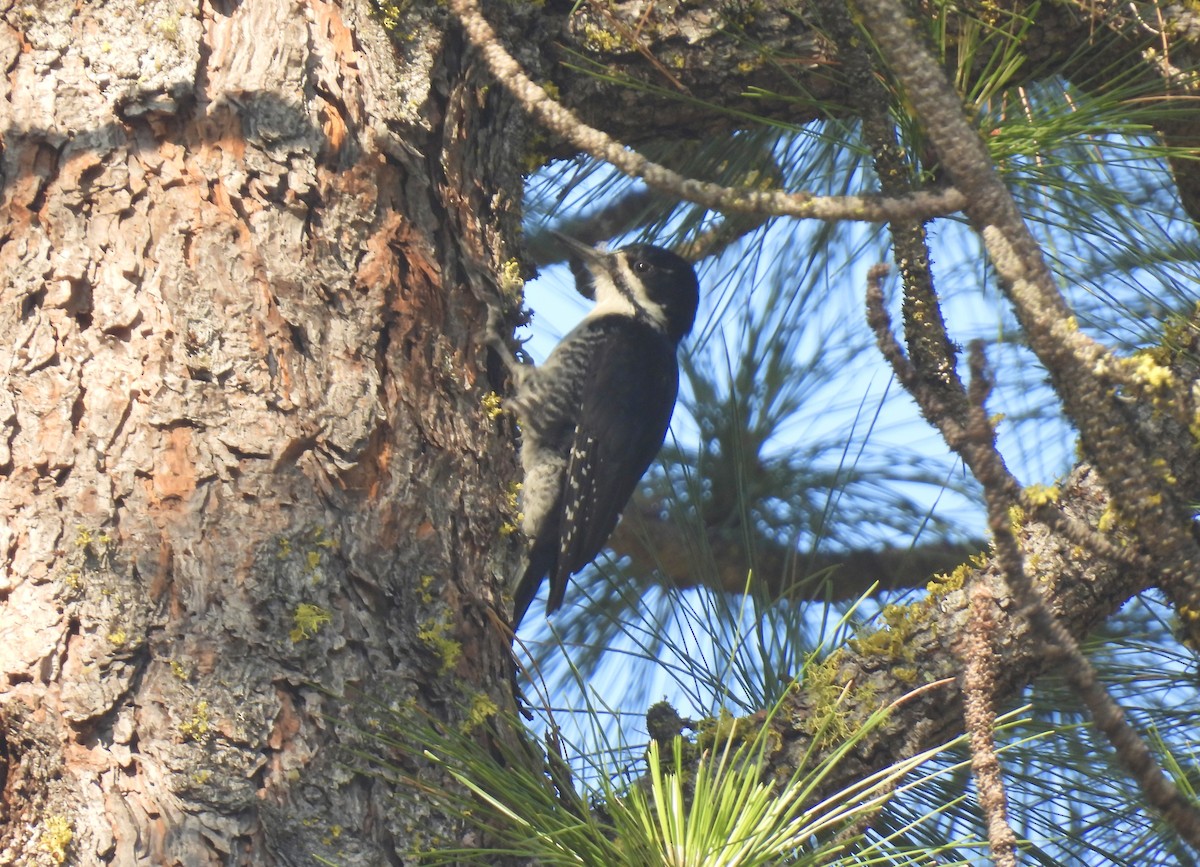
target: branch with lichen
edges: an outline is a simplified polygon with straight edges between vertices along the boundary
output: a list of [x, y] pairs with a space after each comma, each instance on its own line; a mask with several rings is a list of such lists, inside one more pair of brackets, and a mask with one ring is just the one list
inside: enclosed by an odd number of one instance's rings
[[[860, 30], [854, 23], [843, 0], [815, 0], [814, 7], [823, 28], [839, 49], [848, 95], [855, 111], [861, 119], [861, 137], [870, 149], [876, 174], [884, 195], [897, 198], [913, 190], [913, 167], [899, 141], [894, 118], [890, 110], [894, 98], [884, 85], [873, 56], [868, 52]], [[888, 222], [894, 256], [902, 286], [902, 314], [906, 341], [917, 373], [927, 378], [927, 387], [940, 391], [944, 402], [960, 402], [956, 409], [959, 414], [966, 412], [962, 402], [963, 387], [956, 370], [954, 343], [950, 342], [935, 287], [924, 224], [918, 220]]]
[[[1046, 668], [1046, 653], [1005, 580], [996, 558], [982, 555], [946, 574], [933, 578], [925, 595], [908, 605], [888, 607], [875, 631], [861, 630], [851, 642], [808, 668], [811, 675], [790, 696], [778, 730], [781, 747], [776, 757], [779, 773], [832, 747], [818, 744], [807, 721], [826, 715], [830, 692], [848, 691], [839, 711], [852, 719], [913, 692], [915, 687], [926, 688], [895, 709], [886, 725], [858, 743], [822, 791], [828, 794], [900, 757], [927, 748], [964, 729], [964, 711], [956, 682], [962, 673], [960, 652], [969, 616], [969, 589], [976, 581], [986, 581], [994, 598], [995, 702], [1015, 696]], [[1081, 553], [1078, 545], [1049, 526], [1023, 520], [1010, 528], [1028, 557], [1030, 572], [1062, 626], [1077, 639], [1084, 637], [1150, 584], [1151, 575], [1112, 561]], [[1096, 473], [1084, 464], [1061, 481], [1057, 507], [1081, 523], [1096, 524], [1108, 500]]]
[[964, 666], [962, 682], [964, 713], [980, 805], [986, 820], [987, 832], [994, 863], [999, 867], [1015, 867], [1016, 836], [1008, 820], [1004, 782], [995, 748], [994, 733], [996, 718], [994, 701], [996, 681], [996, 657], [992, 644], [995, 622], [992, 613], [995, 600], [986, 581], [976, 580], [970, 586], [970, 607], [966, 638], [961, 649]]
[[[864, 23], [912, 105], [952, 182], [968, 199], [963, 211], [980, 235], [1031, 348], [1047, 370], [1068, 417], [1079, 430], [1082, 451], [1102, 475], [1146, 551], [1153, 551], [1162, 587], [1178, 612], [1200, 611], [1200, 549], [1190, 531], [1190, 515], [1154, 458], [1142, 425], [1133, 410], [1122, 403], [1125, 395], [1170, 391], [1169, 397], [1159, 394], [1156, 403], [1175, 413], [1186, 427], [1192, 404], [1191, 394], [1161, 379], [1139, 375], [1138, 365], [1115, 357], [1108, 349], [1080, 332], [1041, 250], [997, 172], [983, 140], [965, 116], [961, 99], [929, 51], [905, 6], [892, 0], [853, 0]], [[1192, 641], [1200, 643], [1200, 619], [1192, 624]]]
[[[1096, 724], [1113, 745], [1122, 764], [1139, 785], [1148, 802], [1193, 846], [1200, 844], [1200, 810], [1190, 803], [1160, 768], [1148, 746], [1129, 725], [1119, 705], [1110, 696], [1067, 628], [1056, 618], [1027, 571], [1023, 554], [1012, 529], [1013, 508], [1019, 501], [1019, 489], [996, 448], [994, 430], [984, 407], [990, 388], [981, 342], [972, 344], [970, 389], [963, 397], [968, 408], [966, 417], [947, 411], [940, 389], [931, 388], [926, 377], [920, 376], [895, 339], [884, 305], [880, 280], [884, 269], [878, 266], [869, 273], [867, 315], [881, 350], [902, 384], [914, 396], [924, 417], [938, 428], [949, 446], [961, 456], [983, 488], [996, 559], [1001, 573], [1038, 638], [1062, 665], [1067, 681], [1088, 707]], [[997, 835], [992, 841], [998, 860], [1008, 850], [1005, 826], [998, 818], [998, 806], [993, 802], [988, 831]], [[968, 698], [968, 726], [973, 728], [985, 726], [986, 717], [977, 694]], [[995, 785], [985, 743], [981, 743], [985, 779], [989, 786]]]
[[1121, 763], [1137, 782], [1147, 800], [1192, 847], [1200, 847], [1200, 809], [1188, 801], [1163, 771], [1148, 746], [1128, 722], [1123, 711], [1100, 681], [1075, 639], [1051, 613], [1040, 591], [1026, 571], [1023, 555], [1011, 528], [1011, 501], [1003, 493], [1004, 471], [995, 447], [994, 430], [987, 418], [983, 403], [989, 386], [981, 343], [972, 347], [972, 447], [964, 456], [976, 477], [984, 487], [989, 526], [1004, 576], [1034, 628], [1062, 666], [1066, 680], [1088, 708], [1095, 723], [1113, 746]]
[[715, 183], [682, 176], [586, 124], [530, 78], [502, 44], [474, 0], [451, 0], [451, 8], [471, 45], [480, 53], [492, 74], [539, 123], [581, 151], [610, 164], [629, 177], [642, 180], [652, 188], [726, 214], [731, 213], [874, 222], [926, 219], [958, 212], [967, 201], [955, 188], [917, 192], [897, 198], [870, 196], [823, 197], [807, 193], [725, 187]]

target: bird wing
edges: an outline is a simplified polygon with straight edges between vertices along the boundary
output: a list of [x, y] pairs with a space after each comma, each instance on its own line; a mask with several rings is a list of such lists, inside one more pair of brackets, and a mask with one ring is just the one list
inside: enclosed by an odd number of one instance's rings
[[650, 341], [651, 348], [621, 332], [611, 332], [609, 345], [600, 357], [614, 360], [592, 371], [592, 380], [583, 391], [581, 411], [570, 453], [561, 507], [559, 555], [551, 575], [547, 612], [554, 612], [562, 603], [569, 577], [592, 561], [603, 548], [640, 479], [661, 448], [670, 421], [678, 388], [678, 370], [675, 348], [666, 338]]

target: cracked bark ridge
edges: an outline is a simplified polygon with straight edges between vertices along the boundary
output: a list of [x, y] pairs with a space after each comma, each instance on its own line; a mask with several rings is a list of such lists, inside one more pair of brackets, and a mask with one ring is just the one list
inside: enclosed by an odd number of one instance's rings
[[285, 2], [177, 4], [118, 0], [104, 5], [58, 2], [0, 7], [3, 207], [0, 211], [0, 365], [6, 380], [0, 401], [0, 745], [5, 769], [0, 862], [52, 863], [51, 830], [65, 827], [74, 863], [221, 864], [307, 863], [316, 853], [344, 864], [387, 864], [458, 830], [444, 816], [395, 813], [387, 784], [347, 773], [342, 763], [354, 732], [335, 726], [356, 693], [418, 704], [450, 719], [473, 697], [503, 704], [508, 688], [508, 649], [486, 614], [501, 603], [493, 574], [507, 570], [496, 547], [513, 448], [485, 412], [472, 326], [482, 307], [464, 287], [464, 256], [445, 231], [502, 259], [516, 234], [517, 198], [494, 189], [520, 190], [513, 148], [494, 144], [519, 121], [482, 90], [426, 10], [411, 7], [400, 51], [366, 3]]

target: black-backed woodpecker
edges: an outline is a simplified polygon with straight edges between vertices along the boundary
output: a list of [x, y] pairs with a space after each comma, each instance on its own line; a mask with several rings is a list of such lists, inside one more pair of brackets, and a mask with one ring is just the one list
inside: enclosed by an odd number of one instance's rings
[[490, 337], [516, 382], [516, 395], [507, 405], [516, 410], [521, 432], [523, 530], [528, 541], [528, 560], [514, 591], [513, 629], [518, 626], [547, 574], [551, 583], [546, 613], [557, 611], [563, 601], [569, 577], [590, 563], [604, 547], [634, 489], [662, 446], [676, 400], [678, 387], [677, 347], [693, 326], [699, 299], [699, 285], [693, 268], [685, 259], [661, 247], [638, 244], [607, 253], [563, 237], [573, 255], [572, 267], [580, 294], [595, 301], [595, 306], [538, 367], [518, 364], [498, 333]]

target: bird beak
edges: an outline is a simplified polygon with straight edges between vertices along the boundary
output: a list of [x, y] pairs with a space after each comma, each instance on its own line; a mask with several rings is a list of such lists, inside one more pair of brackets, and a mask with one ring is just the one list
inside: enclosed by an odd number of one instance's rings
[[552, 230], [551, 234], [568, 250], [568, 258], [579, 258], [585, 263], [599, 263], [605, 255], [593, 247], [563, 233]]
[[605, 255], [594, 248], [567, 235], [552, 230], [551, 234], [566, 248], [568, 264], [575, 279], [576, 289], [582, 296], [590, 300], [595, 300], [594, 280], [591, 269], [593, 265], [600, 267]]

